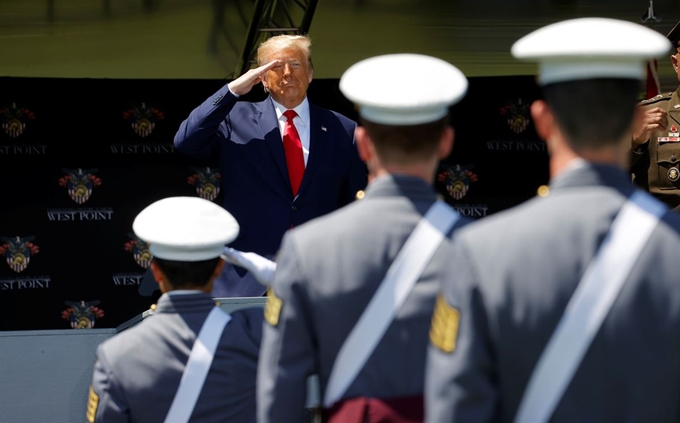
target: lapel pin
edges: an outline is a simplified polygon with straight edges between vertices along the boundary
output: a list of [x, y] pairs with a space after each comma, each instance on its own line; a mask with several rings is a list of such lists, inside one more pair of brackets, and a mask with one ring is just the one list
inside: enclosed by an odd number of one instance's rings
[[327, 128], [325, 126], [321, 126], [321, 130], [325, 132], [327, 131]]

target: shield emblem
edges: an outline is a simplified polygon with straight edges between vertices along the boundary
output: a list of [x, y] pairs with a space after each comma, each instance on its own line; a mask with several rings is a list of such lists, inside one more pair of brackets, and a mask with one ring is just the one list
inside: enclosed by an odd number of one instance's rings
[[157, 109], [152, 107], [148, 107], [145, 103], [141, 103], [141, 105], [136, 106], [128, 110], [123, 113], [123, 118], [129, 121], [134, 133], [143, 138], [149, 136], [153, 131], [157, 122], [160, 120], [164, 119], [164, 114]]
[[0, 124], [6, 134], [13, 138], [16, 138], [23, 134], [26, 127], [26, 123], [30, 120], [36, 119], [34, 113], [27, 109], [15, 106], [17, 105], [13, 102], [11, 106], [0, 109], [0, 115], [2, 116], [2, 120]]
[[21, 237], [17, 236], [12, 238], [8, 237], [0, 237], [0, 241], [4, 242], [0, 245], [0, 255], [4, 255], [6, 258], [6, 262], [8, 265], [14, 272], [19, 273], [23, 272], [28, 266], [31, 260], [31, 256], [37, 254], [39, 250], [38, 246], [31, 242], [36, 238], [33, 236]]
[[59, 185], [66, 188], [70, 198], [78, 204], [82, 204], [89, 200], [92, 194], [94, 188], [101, 185], [101, 179], [93, 174], [98, 169], [79, 169], [74, 170], [68, 169], [62, 169], [65, 175], [59, 179]]
[[188, 183], [196, 188], [196, 192], [201, 198], [212, 201], [219, 195], [220, 189], [220, 183], [221, 175], [216, 168], [205, 167], [207, 168], [191, 168], [195, 173], [187, 178]]
[[469, 185], [473, 182], [477, 181], [478, 177], [470, 170], [473, 166], [461, 166], [457, 164], [451, 167], [445, 167], [445, 170], [438, 174], [437, 179], [445, 185], [446, 191], [453, 199], [460, 200], [465, 197], [469, 190]]

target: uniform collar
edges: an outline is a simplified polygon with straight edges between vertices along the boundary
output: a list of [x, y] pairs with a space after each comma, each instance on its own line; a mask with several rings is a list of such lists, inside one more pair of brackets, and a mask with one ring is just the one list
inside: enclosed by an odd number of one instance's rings
[[634, 189], [630, 176], [623, 170], [616, 166], [591, 163], [581, 159], [577, 159], [578, 161], [573, 162], [561, 173], [552, 179], [550, 183], [550, 192], [573, 188], [577, 188], [593, 186], [607, 186], [627, 191]]
[[215, 302], [211, 296], [205, 293], [198, 291], [194, 293], [186, 292], [182, 293], [177, 293], [170, 295], [170, 293], [163, 294], [159, 299], [154, 313], [171, 313], [188, 312], [208, 310], [215, 306]]
[[388, 174], [375, 178], [369, 183], [365, 192], [365, 198], [395, 197], [400, 196], [422, 201], [436, 201], [438, 197], [432, 186], [423, 179], [411, 176], [403, 175]]

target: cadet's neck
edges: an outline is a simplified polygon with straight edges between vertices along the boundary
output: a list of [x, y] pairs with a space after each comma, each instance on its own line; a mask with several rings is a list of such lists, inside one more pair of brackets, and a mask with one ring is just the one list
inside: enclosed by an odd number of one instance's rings
[[388, 174], [399, 175], [405, 175], [419, 178], [425, 181], [430, 185], [434, 185], [434, 174], [436, 169], [429, 166], [416, 165], [408, 166], [399, 166], [396, 165], [392, 166], [385, 166], [373, 173], [372, 177], [376, 177]]
[[566, 146], [562, 148], [555, 148], [554, 151], [550, 151], [550, 177], [553, 178], [566, 169], [573, 160], [579, 158], [591, 163], [616, 166], [624, 170], [629, 169], [630, 151], [627, 139], [617, 144], [595, 149], [580, 149], [576, 151]]

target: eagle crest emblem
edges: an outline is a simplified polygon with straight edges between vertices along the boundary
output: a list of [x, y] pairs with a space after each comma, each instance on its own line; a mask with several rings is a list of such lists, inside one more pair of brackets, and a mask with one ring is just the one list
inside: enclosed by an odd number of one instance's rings
[[28, 121], [36, 119], [34, 113], [25, 108], [18, 107], [15, 102], [11, 106], [0, 109], [0, 124], [7, 135], [13, 138], [16, 138], [22, 135]]
[[500, 109], [501, 116], [505, 117], [508, 125], [512, 131], [518, 134], [523, 132], [527, 128], [530, 121], [529, 105], [523, 102], [521, 98], [516, 101], [508, 103]]
[[70, 169], [61, 169], [66, 174], [59, 179], [59, 185], [66, 188], [71, 199], [78, 204], [84, 204], [90, 197], [94, 188], [101, 185], [101, 179], [94, 175], [97, 169], [83, 169], [79, 168], [74, 170]]
[[23, 237], [17, 236], [12, 238], [8, 237], [0, 237], [1, 244], [0, 245], [0, 255], [6, 256], [6, 261], [9, 267], [14, 271], [19, 273], [25, 270], [30, 262], [32, 256], [37, 254], [39, 251], [39, 247], [31, 242], [36, 238], [32, 236]]
[[474, 166], [461, 166], [457, 164], [452, 166], [446, 166], [444, 170], [437, 174], [438, 181], [444, 184], [447, 192], [450, 196], [456, 200], [461, 200], [468, 192], [470, 184], [477, 181], [478, 176], [470, 170]]
[[132, 253], [135, 261], [141, 268], [147, 269], [149, 266], [153, 257], [149, 249], [148, 244], [141, 240], [133, 234], [127, 234], [132, 239], [125, 243], [124, 246], [125, 250]]
[[96, 306], [99, 305], [100, 301], [96, 300], [91, 302], [79, 301], [80, 302], [64, 301], [68, 308], [62, 311], [61, 316], [64, 319], [68, 321], [73, 329], [88, 329], [93, 328], [95, 324], [95, 320], [104, 317], [104, 311]]
[[148, 137], [153, 131], [157, 122], [164, 119], [164, 113], [155, 108], [147, 106], [145, 102], [123, 112], [123, 118], [129, 121], [134, 132], [141, 137]]
[[219, 169], [207, 167], [205, 168], [191, 168], [195, 173], [188, 177], [187, 183], [195, 187], [197, 193], [201, 198], [212, 201], [219, 195], [220, 189], [220, 182], [221, 176], [219, 172], [216, 171]]

